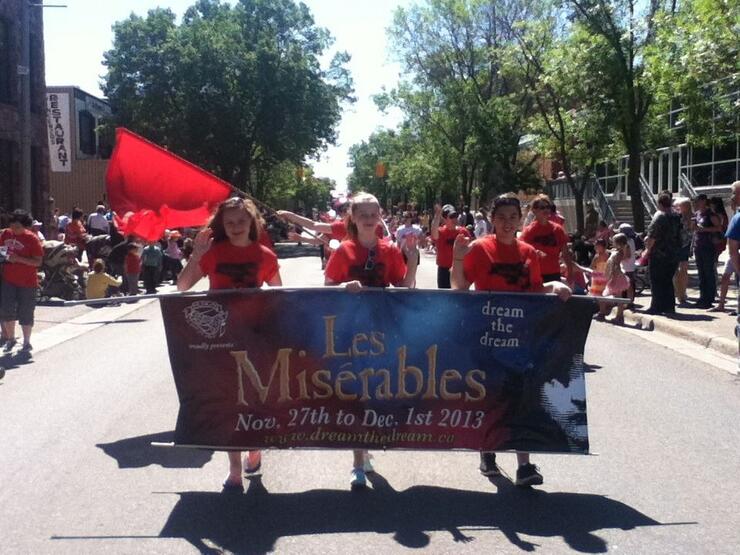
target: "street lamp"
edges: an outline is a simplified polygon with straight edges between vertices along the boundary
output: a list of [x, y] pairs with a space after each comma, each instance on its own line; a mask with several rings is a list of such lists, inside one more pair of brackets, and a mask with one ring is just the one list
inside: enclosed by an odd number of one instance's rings
[[31, 156], [31, 117], [30, 84], [31, 75], [30, 60], [30, 24], [29, 7], [42, 8], [46, 7], [55, 8], [66, 8], [66, 5], [45, 5], [41, 3], [32, 3], [27, 0], [21, 0], [20, 28], [21, 32], [21, 58], [17, 68], [19, 100], [19, 146], [21, 153], [21, 179], [20, 196], [18, 205], [30, 212], [32, 207]]

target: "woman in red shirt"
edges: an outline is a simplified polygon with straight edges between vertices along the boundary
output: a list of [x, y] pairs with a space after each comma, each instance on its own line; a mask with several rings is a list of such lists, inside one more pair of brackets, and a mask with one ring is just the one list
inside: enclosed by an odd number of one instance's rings
[[[539, 293], [554, 293], [566, 301], [571, 295], [571, 289], [558, 279], [544, 283], [540, 267], [540, 254], [530, 245], [516, 238], [522, 215], [520, 202], [512, 192], [495, 198], [492, 214], [495, 234], [486, 236], [471, 243], [469, 237], [457, 236], [453, 248], [453, 262], [451, 280], [453, 289], [466, 290], [473, 284], [478, 291], [528, 292]], [[515, 485], [526, 486], [542, 484], [543, 479], [536, 466], [530, 463], [529, 453], [517, 453], [518, 466]], [[500, 475], [494, 452], [481, 452], [480, 471], [486, 476]]]
[[[277, 257], [273, 252], [258, 241], [262, 231], [256, 207], [250, 199], [231, 198], [221, 203], [208, 225], [195, 236], [192, 255], [178, 278], [177, 287], [180, 292], [191, 288], [204, 276], [208, 277], [211, 289], [259, 288], [265, 283], [271, 286], [282, 286]], [[247, 474], [257, 472], [261, 466], [261, 451], [250, 450], [242, 465], [241, 452], [229, 451], [229, 473], [223, 485], [225, 490], [243, 491], [242, 467]]]
[[87, 232], [82, 222], [83, 212], [79, 208], [75, 208], [72, 212], [72, 218], [65, 228], [65, 244], [69, 244], [75, 246], [77, 249], [77, 259], [80, 260], [85, 249], [87, 241]]
[[[357, 292], [364, 287], [386, 287], [390, 285], [408, 287], [415, 281], [418, 257], [414, 241], [407, 241], [404, 246], [409, 264], [404, 263], [403, 253], [395, 244], [379, 239], [376, 233], [381, 218], [379, 202], [375, 196], [365, 193], [358, 193], [351, 199], [350, 212], [347, 228], [348, 238], [332, 253], [325, 270], [325, 285], [333, 285], [344, 284], [349, 291]], [[367, 485], [365, 473], [373, 471], [367, 459], [367, 450], [354, 450], [354, 458], [350, 484], [353, 490], [364, 489]]]
[[570, 253], [567, 247], [568, 238], [562, 226], [550, 220], [552, 203], [547, 195], [539, 194], [532, 203], [535, 219], [532, 223], [525, 227], [521, 235], [521, 240], [531, 245], [541, 254], [540, 266], [544, 281], [560, 281], [560, 257], [569, 267], [571, 263]]

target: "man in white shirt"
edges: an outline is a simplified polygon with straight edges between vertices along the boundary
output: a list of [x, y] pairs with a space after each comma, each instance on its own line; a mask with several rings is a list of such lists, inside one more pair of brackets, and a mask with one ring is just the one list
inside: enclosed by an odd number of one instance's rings
[[98, 205], [95, 212], [90, 214], [87, 221], [87, 231], [92, 236], [104, 235], [109, 233], [109, 221], [105, 216], [106, 210], [104, 205]]

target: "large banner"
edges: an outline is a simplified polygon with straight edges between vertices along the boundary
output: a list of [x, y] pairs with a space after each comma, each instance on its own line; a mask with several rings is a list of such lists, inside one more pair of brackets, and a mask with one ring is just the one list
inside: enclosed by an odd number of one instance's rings
[[68, 93], [47, 93], [47, 113], [48, 143], [51, 168], [51, 172], [71, 172], [72, 150], [71, 145], [70, 102]]
[[180, 404], [174, 443], [216, 449], [318, 447], [323, 448], [512, 450], [538, 452], [588, 453], [583, 351], [593, 312], [592, 302], [574, 297], [566, 303], [551, 295], [503, 294], [393, 289], [351, 293], [341, 289], [279, 289], [165, 297], [160, 300], [171, 362]]

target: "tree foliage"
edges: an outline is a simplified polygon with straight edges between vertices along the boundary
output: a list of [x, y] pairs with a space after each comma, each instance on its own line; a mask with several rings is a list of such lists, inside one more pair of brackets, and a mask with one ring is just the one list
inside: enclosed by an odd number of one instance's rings
[[350, 57], [344, 52], [336, 53], [328, 69], [322, 69], [319, 59], [332, 42], [329, 31], [316, 26], [307, 6], [287, 0], [241, 0], [233, 6], [216, 0], [198, 0], [184, 15], [178, 26], [173, 11], [159, 8], [149, 11], [146, 17], [134, 15], [114, 25], [114, 45], [104, 56], [104, 64], [108, 69], [102, 85], [114, 112], [115, 124], [125, 126], [168, 148], [259, 198], [266, 198], [276, 168], [285, 163], [295, 167], [334, 143], [343, 101], [352, 101], [352, 80], [345, 66]]

